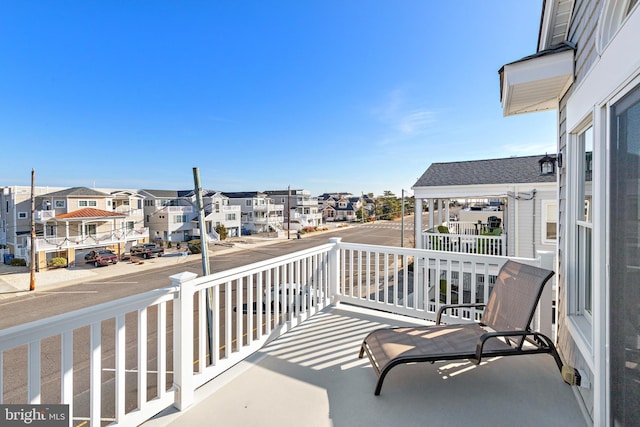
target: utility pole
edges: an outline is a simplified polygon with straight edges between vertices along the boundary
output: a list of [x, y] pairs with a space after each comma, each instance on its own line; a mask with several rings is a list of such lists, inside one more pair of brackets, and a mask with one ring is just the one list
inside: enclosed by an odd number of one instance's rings
[[[208, 249], [206, 229], [204, 221], [205, 219], [199, 170], [197, 167], [193, 167], [193, 173], [195, 190], [198, 213], [200, 232], [201, 255], [202, 259], [203, 276], [207, 276], [210, 274], [208, 254]], [[213, 303], [213, 292], [212, 288], [208, 288], [207, 293], [206, 305], [207, 317], [207, 326], [209, 342], [212, 342], [213, 332], [213, 313], [212, 309]], [[209, 352], [209, 363], [212, 364], [214, 359], [214, 350]]]
[[210, 274], [208, 254], [207, 233], [206, 235], [205, 219], [202, 195], [202, 190], [200, 180], [199, 169], [194, 166], [193, 171], [196, 198], [198, 213], [198, 217], [200, 228], [201, 255], [202, 259], [203, 276], [206, 276]]
[[404, 193], [404, 189], [402, 189], [401, 192], [401, 247], [404, 247], [404, 214], [405, 216], [404, 210], [405, 206], [404, 205], [404, 198], [405, 200]]
[[30, 239], [31, 243], [30, 256], [30, 291], [35, 291], [35, 282], [36, 260], [36, 243], [35, 220], [35, 171], [36, 170], [32, 169], [31, 178], [31, 232]]

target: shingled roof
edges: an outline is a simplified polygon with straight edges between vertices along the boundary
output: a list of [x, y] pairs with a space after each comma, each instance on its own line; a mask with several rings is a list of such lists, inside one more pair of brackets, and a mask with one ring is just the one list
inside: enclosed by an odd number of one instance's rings
[[540, 175], [540, 160], [546, 155], [535, 155], [537, 156], [513, 157], [496, 159], [439, 163], [433, 163], [416, 182], [413, 187], [450, 186], [533, 183], [556, 182], [556, 174]]
[[89, 188], [85, 187], [70, 187], [62, 190], [41, 195], [40, 197], [94, 197], [98, 196], [107, 197], [112, 197], [109, 194]]

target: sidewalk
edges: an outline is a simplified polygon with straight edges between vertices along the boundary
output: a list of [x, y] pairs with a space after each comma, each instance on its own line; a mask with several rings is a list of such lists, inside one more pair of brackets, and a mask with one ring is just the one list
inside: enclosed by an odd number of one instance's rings
[[[87, 281], [96, 280], [127, 274], [133, 270], [137, 271], [201, 260], [201, 254], [191, 254], [187, 255], [175, 249], [165, 249], [165, 256], [148, 259], [140, 259], [135, 256], [133, 260], [123, 260], [114, 265], [110, 265], [96, 268], [89, 264], [55, 269], [45, 269], [35, 273], [36, 292], [42, 292]], [[19, 267], [0, 264], [0, 300], [30, 293], [30, 272], [28, 267]], [[216, 242], [209, 245], [209, 256], [233, 252], [254, 247], [278, 243], [284, 241], [280, 238], [264, 239], [249, 237], [233, 239], [223, 242]]]

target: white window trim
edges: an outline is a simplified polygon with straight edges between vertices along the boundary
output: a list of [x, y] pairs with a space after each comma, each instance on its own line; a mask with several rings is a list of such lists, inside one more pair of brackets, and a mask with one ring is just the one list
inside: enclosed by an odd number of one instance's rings
[[[602, 9], [598, 21], [596, 43], [597, 53], [602, 54], [622, 26], [624, 22], [630, 15], [626, 15], [630, 0], [609, 0]], [[634, 8], [635, 9], [639, 6], [636, 4]]]
[[[577, 228], [578, 224], [577, 215], [578, 204], [577, 199], [580, 177], [577, 176], [576, 169], [581, 161], [577, 147], [580, 135], [590, 127], [593, 127], [594, 160], [598, 162], [594, 169], [602, 166], [602, 145], [600, 136], [602, 131], [596, 129], [595, 116], [591, 111], [587, 118], [568, 134], [567, 149], [567, 161], [566, 171], [567, 181], [566, 228], [565, 255], [564, 271], [565, 277], [565, 296], [567, 315], [567, 328], [584, 359], [592, 370], [594, 357], [593, 349], [594, 333], [594, 326], [591, 315], [581, 312], [576, 296], [580, 294], [577, 288], [576, 266], [577, 244]], [[601, 170], [596, 170], [597, 173], [592, 176], [592, 201], [595, 205], [600, 198], [599, 187], [595, 184], [595, 179], [601, 179], [603, 175]], [[595, 279], [595, 271], [593, 271], [594, 284], [599, 282]], [[595, 249], [594, 237], [592, 234], [592, 244]], [[592, 224], [596, 220], [592, 217]], [[591, 298], [595, 300], [595, 295]]]
[[57, 199], [59, 200], [54, 200], [54, 208], [58, 208], [62, 209], [66, 208], [66, 200], [62, 199]]
[[[559, 228], [558, 223], [559, 225], [558, 208], [558, 204], [556, 200], [541, 200], [541, 208], [542, 212], [541, 219], [541, 243], [544, 244], [549, 244], [549, 245], [557, 243], [557, 236]], [[546, 239], [546, 227], [548, 222], [554, 222], [549, 220], [547, 215], [548, 213], [548, 207], [551, 205], [555, 206], [556, 215], [555, 219], [556, 229], [556, 239]]]
[[28, 217], [28, 213], [26, 212], [18, 212], [17, 217], [19, 219], [27, 219]]

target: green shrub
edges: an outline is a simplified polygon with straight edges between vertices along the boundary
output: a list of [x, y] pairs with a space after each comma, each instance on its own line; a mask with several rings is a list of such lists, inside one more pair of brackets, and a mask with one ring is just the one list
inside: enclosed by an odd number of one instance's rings
[[222, 224], [218, 224], [215, 228], [216, 233], [220, 236], [220, 240], [226, 240], [227, 236], [227, 231], [226, 227]]
[[189, 250], [192, 254], [198, 254], [202, 252], [200, 239], [195, 239], [188, 242], [187, 242]]
[[65, 258], [61, 257], [53, 257], [55, 258], [51, 258], [48, 262], [48, 267], [53, 268], [59, 268], [66, 267], [67, 265], [67, 261]]
[[167, 249], [171, 249], [172, 247], [172, 243], [173, 242], [169, 241], [167, 243]]
[[26, 266], [26, 260], [24, 259], [18, 258], [14, 258], [10, 260], [9, 261], [9, 265], [12, 266]]

